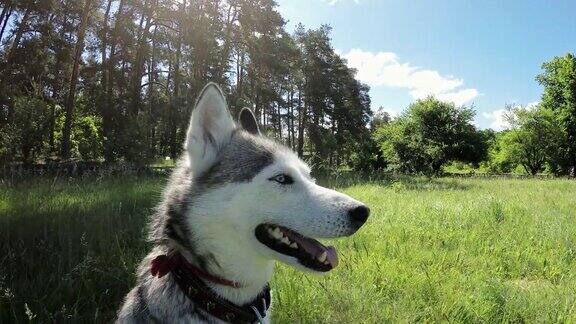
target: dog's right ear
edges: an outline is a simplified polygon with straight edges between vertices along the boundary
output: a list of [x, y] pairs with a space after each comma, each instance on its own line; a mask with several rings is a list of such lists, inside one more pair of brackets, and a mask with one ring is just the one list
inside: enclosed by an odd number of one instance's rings
[[192, 170], [195, 177], [201, 174], [205, 171], [213, 164], [220, 149], [229, 142], [236, 126], [229, 112], [226, 101], [221, 89], [215, 83], [209, 83], [202, 91], [192, 113], [190, 122], [187, 133], [185, 144], [185, 148], [189, 157]]
[[248, 108], [243, 108], [240, 113], [238, 119], [242, 128], [252, 134], [256, 135], [260, 135], [260, 133], [256, 119], [254, 115], [250, 109]]

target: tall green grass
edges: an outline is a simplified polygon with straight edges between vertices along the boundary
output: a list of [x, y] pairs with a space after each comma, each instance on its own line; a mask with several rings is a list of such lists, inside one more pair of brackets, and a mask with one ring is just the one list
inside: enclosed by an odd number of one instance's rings
[[0, 322], [26, 321], [30, 318], [51, 322], [98, 322], [111, 321], [121, 299], [133, 284], [133, 272], [140, 258], [146, 253], [145, 226], [147, 218], [159, 198], [163, 178], [125, 178], [101, 180], [93, 179], [51, 181], [44, 179], [2, 187], [0, 191]]
[[[374, 212], [367, 223], [355, 236], [330, 242], [336, 245], [340, 255], [340, 266], [326, 276], [309, 275], [280, 264], [272, 285], [275, 297], [273, 319], [279, 323], [413, 322], [576, 322], [576, 181], [562, 180], [469, 179], [382, 178], [366, 179], [343, 177], [326, 182], [328, 186], [339, 189], [368, 204]], [[159, 199], [164, 179], [129, 177], [103, 180], [89, 179], [62, 181], [39, 180], [0, 187], [0, 322], [33, 320], [64, 322], [108, 321], [112, 319], [123, 297], [133, 283], [134, 267], [149, 248], [144, 240], [146, 219]]]

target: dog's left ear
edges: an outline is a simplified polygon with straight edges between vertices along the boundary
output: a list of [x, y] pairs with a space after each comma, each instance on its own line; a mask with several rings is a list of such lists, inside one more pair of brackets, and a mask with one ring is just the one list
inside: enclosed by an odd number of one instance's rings
[[195, 177], [201, 174], [209, 168], [214, 162], [219, 151], [229, 142], [236, 127], [228, 109], [226, 101], [220, 88], [215, 83], [209, 83], [202, 91], [192, 113], [185, 144], [185, 148], [189, 156], [192, 170]]
[[250, 133], [256, 135], [260, 135], [260, 133], [256, 119], [254, 115], [250, 109], [248, 108], [243, 108], [240, 113], [238, 119], [242, 128], [249, 132]]

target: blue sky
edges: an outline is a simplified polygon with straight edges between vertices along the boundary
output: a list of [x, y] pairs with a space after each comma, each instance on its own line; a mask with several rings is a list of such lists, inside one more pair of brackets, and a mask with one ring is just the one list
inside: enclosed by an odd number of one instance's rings
[[373, 110], [381, 106], [393, 114], [399, 113], [417, 98], [430, 94], [459, 104], [474, 105], [477, 111], [475, 123], [482, 128], [503, 129], [502, 109], [506, 103], [528, 105], [539, 102], [542, 89], [535, 80], [542, 63], [556, 56], [576, 51], [576, 1], [411, 1], [365, 0], [279, 0], [279, 10], [288, 23], [288, 30], [292, 31], [297, 23], [302, 22], [307, 28], [315, 28], [325, 23], [333, 27], [332, 37], [334, 48], [348, 59], [349, 65], [359, 70], [357, 77], [370, 85]]

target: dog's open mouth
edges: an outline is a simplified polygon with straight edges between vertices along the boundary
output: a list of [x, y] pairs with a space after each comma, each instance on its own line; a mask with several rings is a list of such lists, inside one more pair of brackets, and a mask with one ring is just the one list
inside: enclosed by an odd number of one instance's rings
[[335, 248], [331, 246], [326, 247], [316, 240], [302, 235], [294, 231], [282, 226], [271, 224], [261, 224], [256, 227], [255, 234], [256, 238], [263, 244], [275, 251], [282, 254], [296, 258], [300, 264], [312, 270], [322, 272], [330, 271], [338, 265], [338, 258]]

